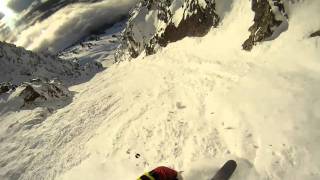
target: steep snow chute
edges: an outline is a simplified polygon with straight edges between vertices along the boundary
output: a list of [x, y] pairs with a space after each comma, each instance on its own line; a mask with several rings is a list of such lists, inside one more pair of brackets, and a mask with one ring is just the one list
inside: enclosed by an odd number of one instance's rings
[[124, 61], [95, 76], [91, 81], [71, 88], [76, 94], [72, 103], [56, 112], [40, 124], [26, 131], [24, 124], [39, 115], [39, 110], [14, 112], [1, 115], [1, 162], [0, 177], [11, 177], [23, 179], [64, 179], [68, 180], [107, 179], [134, 179], [149, 169], [163, 165], [184, 171], [185, 180], [202, 179], [211, 179], [213, 171], [218, 169], [227, 159], [235, 159], [239, 165], [232, 178], [252, 180], [263, 179], [285, 180], [298, 179], [320, 179], [319, 126], [320, 88], [319, 37], [309, 38], [311, 33], [319, 30], [320, 22], [315, 17], [319, 16], [320, 0], [309, 0], [289, 5], [289, 28], [274, 40], [261, 43], [253, 48], [251, 52], [243, 51], [240, 46], [251, 35], [248, 31], [254, 17], [250, 1], [234, 1], [229, 11], [226, 7], [226, 13], [219, 27], [212, 29], [204, 38], [187, 38], [169, 45], [157, 53], [147, 57], [141, 55], [134, 61]]

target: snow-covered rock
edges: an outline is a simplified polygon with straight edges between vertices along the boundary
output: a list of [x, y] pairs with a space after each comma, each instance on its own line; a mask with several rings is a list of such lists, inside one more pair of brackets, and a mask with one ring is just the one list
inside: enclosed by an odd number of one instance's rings
[[319, 38], [308, 38], [311, 32], [319, 29], [320, 23], [315, 17], [320, 16], [320, 0], [303, 1], [289, 6], [290, 28], [275, 40], [262, 43], [250, 54], [242, 50], [241, 45], [249, 35], [248, 28], [252, 25], [253, 13], [250, 0], [238, 0], [230, 1], [220, 0], [220, 2], [232, 3], [222, 17], [219, 28], [214, 28], [203, 38], [186, 38], [178, 42], [172, 43], [156, 54], [147, 57], [139, 56], [136, 61], [125, 61], [115, 65], [98, 74], [87, 82], [69, 88], [74, 94], [72, 102], [56, 111], [45, 107], [15, 111], [0, 112], [0, 179], [9, 180], [51, 179], [64, 180], [134, 179], [144, 172], [162, 164], [183, 171], [184, 180], [210, 179], [222, 163], [229, 159], [235, 159], [239, 166], [231, 179], [261, 180], [288, 180], [299, 179], [316, 180], [320, 179], [320, 158], [319, 129], [320, 85]]
[[[212, 0], [202, 0], [198, 1], [186, 0], [163, 0], [159, 1], [145, 0], [138, 4], [136, 8], [132, 12], [126, 29], [123, 34], [121, 45], [116, 55], [117, 60], [124, 59], [130, 57], [135, 58], [145, 51], [146, 55], [154, 54], [159, 47], [166, 47], [168, 43], [177, 41], [188, 36], [205, 36], [211, 27], [216, 27], [223, 18], [228, 5], [232, 4], [232, 2], [228, 2]], [[252, 9], [255, 13], [254, 20], [254, 24], [249, 28], [250, 34], [249, 38], [244, 42], [242, 46], [244, 50], [251, 50], [256, 43], [276, 39], [280, 34], [288, 29], [288, 15], [286, 11], [287, 4], [280, 0], [252, 0]]]
[[156, 50], [159, 46], [163, 47], [167, 46], [168, 43], [177, 41], [188, 36], [203, 36], [214, 26], [218, 26], [219, 18], [215, 11], [215, 0], [202, 0], [198, 1], [190, 0], [161, 0], [157, 1], [149, 0], [142, 0], [131, 13], [127, 27], [122, 36], [122, 43], [116, 56], [119, 59], [126, 57], [136, 58], [141, 52], [145, 51], [147, 55], [154, 54]]
[[35, 78], [52, 79], [56, 78], [68, 85], [73, 84], [77, 81], [79, 81], [84, 78], [91, 77], [95, 74], [102, 69], [101, 63], [95, 62], [88, 62], [84, 64], [80, 64], [76, 62], [68, 61], [60, 59], [55, 56], [48, 54], [30, 52], [21, 47], [17, 47], [14, 45], [3, 42], [0, 42], [0, 82], [9, 82], [15, 85], [18, 85], [23, 82], [28, 81]]
[[254, 19], [254, 23], [249, 29], [250, 33], [251, 33], [248, 39], [242, 45], [244, 50], [250, 51], [256, 43], [268, 40], [272, 40], [279, 36], [283, 31], [287, 30], [288, 26], [288, 22], [287, 20], [288, 16], [286, 12], [284, 3], [280, 0], [252, 0], [252, 9], [255, 13]]
[[74, 60], [80, 63], [80, 64], [84, 64], [91, 61], [94, 61], [102, 63], [104, 67], [110, 67], [114, 62], [114, 54], [119, 45], [119, 38], [121, 33], [124, 29], [126, 25], [127, 19], [119, 22], [115, 24], [107, 29], [101, 30], [102, 32], [94, 34], [89, 36], [72, 46], [59, 53], [58, 55], [61, 59], [73, 61]]
[[46, 82], [40, 79], [36, 79], [29, 82], [24, 83], [16, 89], [15, 93], [12, 94], [17, 95], [23, 99], [25, 103], [30, 103], [38, 101], [39, 102], [43, 101], [47, 101], [61, 98], [65, 97], [69, 97], [71, 94], [67, 88], [59, 82], [55, 81]]
[[[5, 111], [16, 109], [24, 108], [28, 106], [32, 107], [43, 106], [48, 106], [43, 103], [50, 103], [61, 100], [62, 102], [66, 98], [71, 97], [72, 95], [68, 88], [64, 86], [61, 82], [57, 81], [58, 80], [47, 81], [40, 79], [34, 79], [29, 82], [25, 82], [17, 87], [12, 86], [10, 83], [6, 83], [6, 86], [0, 86], [5, 87], [5, 91], [0, 94], [0, 109], [0, 113], [7, 112]], [[3, 95], [6, 94], [6, 96]]]

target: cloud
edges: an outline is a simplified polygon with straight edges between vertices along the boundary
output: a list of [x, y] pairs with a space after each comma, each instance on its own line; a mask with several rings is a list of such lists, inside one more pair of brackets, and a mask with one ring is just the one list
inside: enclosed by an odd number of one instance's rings
[[61, 9], [43, 21], [37, 23], [25, 29], [21, 32], [14, 35], [16, 39], [14, 44], [25, 47], [26, 49], [38, 51], [48, 50], [53, 53], [58, 52], [73, 44], [83, 37], [87, 35], [91, 32], [106, 24], [112, 24], [128, 13], [131, 8], [137, 3], [137, 0], [108, 0], [97, 3], [84, 3], [72, 4]]
[[17, 12], [21, 12], [29, 7], [33, 2], [38, 1], [39, 0], [11, 0], [7, 1], [8, 4], [7, 5], [8, 7]]

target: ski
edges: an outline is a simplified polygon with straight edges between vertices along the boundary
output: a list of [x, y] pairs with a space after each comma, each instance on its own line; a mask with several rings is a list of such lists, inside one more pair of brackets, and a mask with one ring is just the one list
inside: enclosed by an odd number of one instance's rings
[[232, 160], [227, 161], [223, 166], [222, 166], [211, 180], [229, 180], [230, 176], [231, 177], [235, 170], [237, 166], [237, 165], [236, 161]]

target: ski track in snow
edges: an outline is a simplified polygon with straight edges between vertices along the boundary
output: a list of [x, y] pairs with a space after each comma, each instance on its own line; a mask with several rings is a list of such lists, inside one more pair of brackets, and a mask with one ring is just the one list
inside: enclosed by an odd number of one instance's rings
[[[253, 18], [249, 1], [235, 1], [234, 5], [226, 16], [220, 28], [212, 30], [205, 38], [188, 38], [170, 45], [157, 54], [149, 57], [142, 57], [130, 62], [123, 62], [97, 74], [91, 81], [70, 88], [75, 94], [73, 102], [67, 106], [52, 112], [45, 109], [24, 110], [2, 114], [0, 126], [0, 178], [9, 179], [96, 179], [134, 179], [144, 172], [160, 165], [165, 165], [184, 171], [185, 180], [200, 179], [209, 179], [223, 162], [231, 158], [237, 159], [238, 167], [232, 179], [282, 179], [302, 179], [315, 180], [320, 178], [319, 127], [320, 87], [319, 38], [309, 39], [305, 38], [308, 32], [320, 25], [314, 18], [305, 21], [308, 15], [319, 14], [319, 2], [315, 1], [302, 2], [300, 7], [292, 5], [290, 24], [289, 29], [275, 40], [260, 44], [250, 53], [241, 50], [241, 44], [249, 34], [248, 29]], [[30, 121], [37, 123], [30, 126]], [[43, 121], [32, 121], [37, 118]]]

